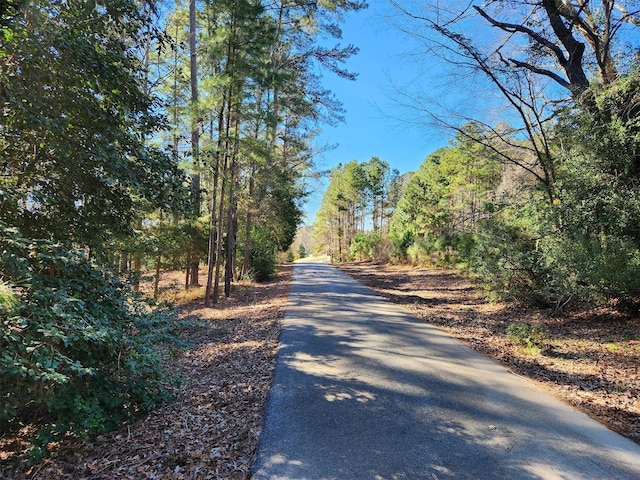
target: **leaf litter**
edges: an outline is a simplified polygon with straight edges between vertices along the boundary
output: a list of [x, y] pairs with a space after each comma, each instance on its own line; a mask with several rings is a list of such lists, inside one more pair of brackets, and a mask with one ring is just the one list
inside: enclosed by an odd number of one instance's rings
[[[71, 439], [51, 446], [51, 456], [33, 467], [21, 467], [9, 462], [0, 467], [0, 479], [23, 480], [71, 479], [75, 480], [166, 479], [247, 479], [261, 430], [262, 416], [275, 366], [281, 328], [293, 266], [280, 266], [276, 280], [266, 283], [237, 286], [229, 298], [222, 298], [214, 308], [203, 308], [201, 297], [181, 306], [180, 317], [191, 321], [191, 327], [182, 332], [181, 339], [188, 342], [189, 347], [169, 360], [167, 367], [180, 375], [181, 385], [176, 388], [174, 399], [163, 404], [146, 415], [129, 420], [118, 430], [80, 441]], [[8, 459], [26, 444], [22, 438], [0, 438], [0, 459]]]
[[[286, 264], [279, 269], [278, 277], [270, 283], [238, 287], [230, 298], [223, 298], [215, 308], [205, 309], [201, 300], [192, 300], [181, 307], [181, 318], [192, 320], [193, 327], [183, 332], [183, 340], [190, 341], [190, 348], [170, 360], [168, 367], [178, 372], [183, 380], [174, 399], [145, 415], [127, 422], [119, 430], [80, 441], [71, 439], [52, 446], [52, 456], [32, 468], [20, 468], [10, 463], [0, 467], [0, 479], [22, 480], [67, 479], [81, 480], [124, 479], [247, 479], [261, 431], [262, 416], [275, 366], [279, 339], [293, 267]], [[476, 288], [454, 272], [357, 262], [340, 266], [343, 270], [417, 316], [447, 332], [488, 357], [535, 381], [543, 388], [635, 442], [640, 441], [640, 318], [623, 316], [608, 310], [584, 310], [555, 315], [550, 311], [518, 308], [511, 305], [485, 302]], [[512, 323], [522, 321], [544, 325], [548, 334], [547, 351], [535, 353], [525, 351], [507, 337], [506, 329]], [[0, 460], [8, 458], [25, 444], [23, 438], [0, 438]]]

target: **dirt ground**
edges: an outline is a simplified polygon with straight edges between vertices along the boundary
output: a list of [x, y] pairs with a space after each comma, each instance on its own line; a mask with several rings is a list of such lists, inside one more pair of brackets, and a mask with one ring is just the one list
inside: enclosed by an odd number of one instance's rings
[[183, 384], [175, 391], [175, 399], [164, 404], [160, 408], [125, 423], [120, 430], [94, 437], [82, 442], [70, 440], [51, 446], [52, 456], [34, 467], [18, 467], [11, 460], [23, 447], [27, 428], [22, 436], [0, 437], [0, 480], [36, 479], [40, 480], [67, 479], [79, 480], [170, 479], [246, 479], [261, 430], [262, 414], [275, 366], [280, 332], [293, 266], [280, 266], [277, 278], [269, 283], [235, 285], [230, 298], [223, 298], [215, 308], [203, 308], [204, 289], [194, 289], [185, 294], [182, 290], [182, 274], [164, 274], [162, 285], [163, 295], [181, 304], [180, 318], [191, 320], [191, 326], [182, 332], [182, 339], [189, 342], [189, 348], [168, 359], [167, 367], [179, 373]]
[[[403, 306], [413, 314], [440, 328], [486, 356], [535, 381], [546, 390], [586, 413], [612, 429], [640, 444], [640, 318], [623, 316], [611, 310], [580, 310], [556, 313], [551, 310], [539, 310], [486, 302], [477, 288], [454, 271], [419, 269], [402, 266], [379, 265], [368, 262], [341, 265], [340, 268], [392, 301]], [[510, 340], [506, 333], [507, 326], [516, 322], [527, 322], [533, 325], [543, 325], [547, 332], [545, 346], [537, 351], [525, 348]]]
[[[125, 423], [121, 429], [80, 442], [72, 439], [51, 446], [52, 456], [34, 467], [18, 467], [9, 461], [24, 447], [24, 438], [0, 436], [0, 480], [92, 479], [246, 479], [260, 434], [263, 411], [275, 366], [279, 338], [293, 266], [281, 266], [276, 280], [265, 284], [235, 286], [230, 298], [222, 300], [215, 308], [205, 309], [202, 305], [203, 289], [191, 290], [186, 296], [181, 291], [181, 276], [164, 276], [163, 293], [181, 304], [181, 317], [192, 321], [192, 326], [181, 334], [192, 346], [168, 360], [168, 368], [178, 371], [184, 383], [175, 391], [175, 399], [155, 410]], [[364, 263], [343, 264], [342, 269], [416, 315], [446, 331], [487, 356], [536, 381], [544, 388], [640, 444], [640, 319], [624, 317], [610, 311], [580, 311], [558, 315], [542, 310], [520, 309], [512, 306], [484, 302], [476, 288], [453, 272]], [[544, 352], [531, 353], [511, 342], [505, 332], [508, 325], [518, 321], [543, 324], [548, 332], [548, 345]]]

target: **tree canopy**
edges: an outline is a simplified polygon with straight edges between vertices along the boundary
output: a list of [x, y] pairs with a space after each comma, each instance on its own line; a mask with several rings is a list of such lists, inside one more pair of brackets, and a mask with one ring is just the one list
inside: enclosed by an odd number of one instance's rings
[[[446, 86], [438, 91], [438, 80], [430, 77], [429, 95], [403, 89], [398, 96], [415, 118], [447, 129], [454, 137], [449, 146], [432, 153], [404, 185], [391, 220], [388, 241], [392, 243], [391, 258], [419, 263], [457, 265], [470, 271], [496, 295], [524, 302], [560, 307], [578, 302], [634, 310], [640, 305], [638, 211], [640, 91], [638, 87], [638, 26], [640, 22], [638, 2], [534, 1], [507, 0], [476, 5], [465, 2], [392, 2], [399, 13], [395, 20], [403, 30], [423, 44], [432, 69], [447, 78]], [[317, 232], [332, 231], [348, 241], [339, 251], [352, 253], [348, 246], [362, 243], [361, 237], [347, 236], [348, 212], [357, 210], [352, 187], [340, 190], [337, 181], [348, 169], [332, 175], [318, 218]]]
[[339, 22], [344, 12], [365, 8], [362, 1], [261, 1], [255, 0], [170, 2], [126, 0], [11, 0], [0, 3], [0, 356], [0, 432], [12, 431], [30, 422], [34, 427], [32, 462], [45, 455], [47, 444], [69, 433], [81, 436], [116, 426], [122, 419], [163, 399], [172, 376], [163, 370], [158, 344], [170, 338], [175, 321], [171, 311], [136, 293], [143, 272], [153, 271], [155, 297], [159, 297], [159, 281], [164, 269], [183, 269], [186, 273], [185, 287], [199, 286], [199, 265], [208, 262], [206, 303], [216, 302], [221, 282], [227, 295], [238, 278], [268, 279], [274, 274], [277, 255], [290, 247], [301, 220], [301, 208], [315, 153], [312, 140], [323, 122], [340, 118], [340, 104], [320, 84], [317, 74], [319, 67], [347, 79], [355, 77], [342, 63], [358, 50], [353, 46], [320, 47], [318, 37], [340, 38]]
[[179, 171], [166, 155], [144, 143], [161, 125], [157, 101], [146, 92], [139, 49], [131, 47], [129, 40], [153, 34], [147, 12], [140, 10], [134, 1], [105, 2], [102, 6], [62, 1], [17, 3], [3, 15], [3, 40], [0, 52], [0, 101], [3, 107], [0, 147], [0, 161], [3, 171], [0, 181], [0, 215], [4, 221], [19, 228], [26, 236], [58, 239], [97, 249], [103, 248], [108, 236], [130, 233], [135, 207], [141, 198], [155, 205], [170, 208], [182, 179]]

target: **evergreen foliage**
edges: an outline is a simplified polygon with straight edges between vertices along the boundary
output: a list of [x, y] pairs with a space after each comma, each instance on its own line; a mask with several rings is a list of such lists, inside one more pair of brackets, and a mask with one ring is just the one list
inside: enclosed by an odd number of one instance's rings
[[149, 306], [135, 295], [145, 270], [154, 270], [154, 296], [158, 296], [160, 275], [165, 268], [187, 269], [185, 287], [198, 285], [198, 267], [205, 258], [215, 272], [216, 292], [207, 291], [207, 302], [217, 296], [217, 281], [224, 276], [226, 296], [237, 275], [251, 275], [259, 281], [273, 277], [278, 253], [289, 250], [302, 216], [301, 203], [307, 193], [304, 179], [313, 163], [312, 141], [321, 122], [340, 119], [340, 104], [319, 84], [318, 66], [346, 78], [356, 77], [341, 66], [356, 50], [353, 46], [327, 48], [317, 45], [319, 36], [340, 37], [338, 25], [342, 13], [366, 7], [359, 1], [288, 2], [234, 1], [176, 3], [172, 10], [156, 1], [100, 0], [85, 2], [33, 0], [4, 2], [0, 8], [0, 322], [0, 427], [3, 432], [33, 424], [40, 432], [34, 440], [34, 460], [43, 453], [47, 443], [70, 433], [81, 436], [117, 426], [122, 419], [163, 399], [170, 376], [163, 372], [157, 344], [170, 335], [174, 317], [169, 310]]
[[[433, 53], [455, 69], [459, 79], [463, 70], [504, 101], [504, 122], [494, 125], [487, 124], [488, 112], [469, 124], [470, 113], [442, 107], [432, 100], [415, 102], [427, 106], [422, 113], [458, 133], [450, 146], [431, 155], [411, 179], [393, 217], [391, 231], [395, 258], [422, 263], [454, 263], [469, 270], [497, 296], [525, 303], [560, 308], [569, 304], [613, 306], [622, 310], [637, 310], [640, 298], [638, 251], [640, 244], [638, 191], [640, 89], [637, 58], [627, 54], [637, 47], [638, 12], [627, 2], [606, 5], [602, 2], [567, 3], [559, 2], [526, 3], [510, 1], [477, 6], [462, 2], [452, 2], [445, 8], [433, 1], [417, 16], [411, 8], [393, 2], [411, 23], [407, 28], [425, 41]], [[481, 25], [492, 25], [492, 31], [509, 33], [503, 37], [467, 35]]]
[[[371, 248], [363, 246], [368, 243], [375, 251], [382, 243], [380, 236], [388, 234], [391, 214], [399, 198], [399, 174], [397, 170], [392, 170], [388, 163], [376, 157], [372, 157], [369, 161], [360, 163], [356, 160], [336, 166], [330, 173], [329, 183], [314, 225], [314, 247], [317, 252], [328, 255], [337, 261], [344, 261], [356, 255], [362, 256], [366, 250], [368, 257], [376, 256]], [[371, 229], [376, 235], [365, 234], [367, 228]]]
[[136, 2], [124, 0], [102, 4], [56, 0], [27, 2], [12, 15], [7, 11], [3, 16], [2, 45], [0, 49], [0, 102], [3, 112], [0, 122], [0, 165], [4, 174], [0, 177], [0, 216], [6, 222], [19, 228], [24, 235], [36, 238], [53, 238], [101, 250], [107, 236], [130, 233], [137, 198], [144, 197], [156, 205], [168, 206], [182, 178], [175, 165], [159, 151], [144, 144], [144, 137], [160, 127], [156, 101], [145, 92], [139, 73], [143, 68], [138, 53], [128, 40], [151, 32], [144, 12], [139, 10]]
[[46, 445], [70, 432], [82, 436], [115, 427], [125, 418], [165, 398], [171, 378], [163, 368], [157, 346], [160, 341], [169, 339], [171, 331], [177, 326], [171, 313], [162, 309], [154, 309], [134, 298], [130, 288], [117, 277], [96, 265], [79, 252], [67, 249], [63, 244], [26, 239], [14, 229], [0, 224], [0, 270], [4, 278], [3, 301], [1, 305], [2, 333], [0, 340], [0, 430], [6, 433], [30, 423], [38, 428], [33, 443], [32, 460], [38, 460], [46, 451]]

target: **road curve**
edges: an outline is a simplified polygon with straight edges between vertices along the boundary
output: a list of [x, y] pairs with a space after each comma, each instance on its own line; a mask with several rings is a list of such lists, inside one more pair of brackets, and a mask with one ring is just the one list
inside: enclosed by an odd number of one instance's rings
[[294, 279], [288, 302], [275, 376], [265, 412], [263, 429], [251, 475], [254, 480], [333, 479], [408, 479], [520, 479], [640, 479], [640, 447], [537, 388], [532, 382], [516, 375], [385, 300], [344, 273], [326, 264], [300, 263], [295, 266]]

